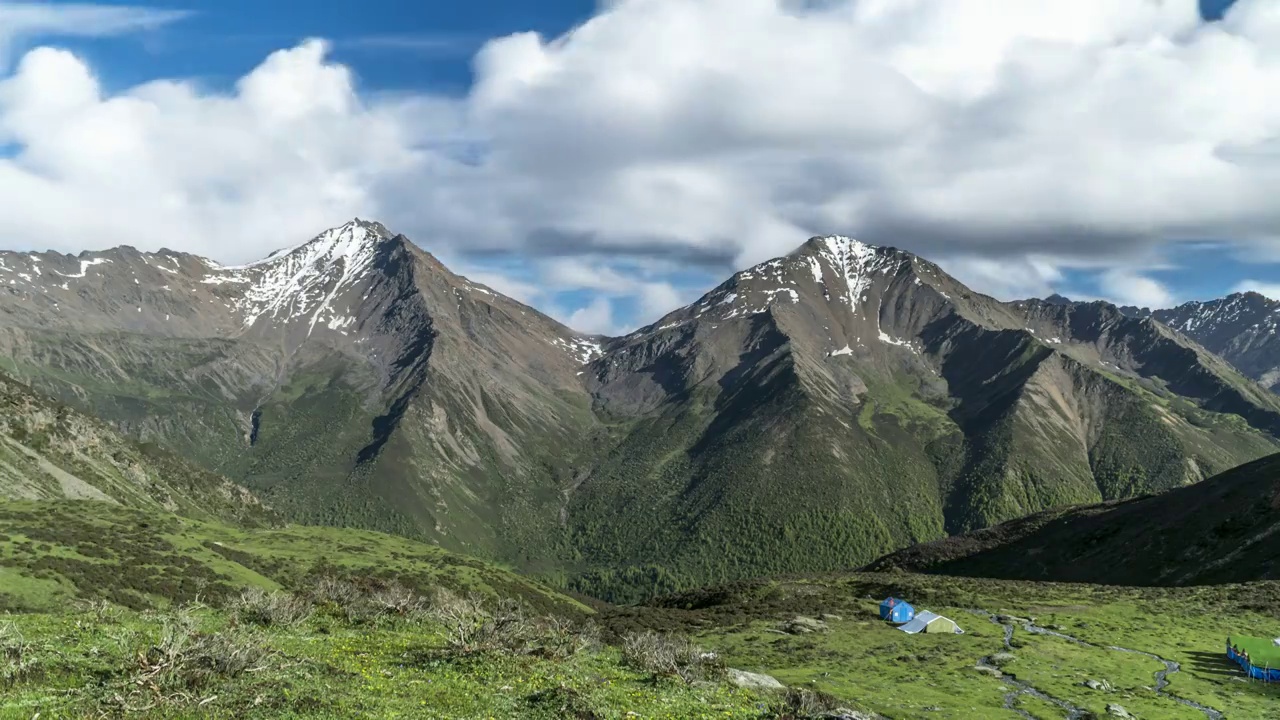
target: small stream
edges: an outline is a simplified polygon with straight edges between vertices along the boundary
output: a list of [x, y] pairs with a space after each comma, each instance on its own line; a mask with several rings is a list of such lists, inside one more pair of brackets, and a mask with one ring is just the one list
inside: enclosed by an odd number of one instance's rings
[[[991, 668], [1001, 672], [1001, 681], [1008, 685], [1012, 685], [1015, 688], [1004, 696], [1004, 707], [1029, 720], [1035, 720], [1034, 716], [1016, 706], [1017, 697], [1024, 695], [1028, 695], [1057, 706], [1066, 712], [1068, 720], [1077, 720], [1086, 716], [1086, 711], [1067, 702], [1048, 695], [1026, 682], [1019, 680], [1015, 676], [1004, 673], [992, 660], [992, 655], [979, 659], [978, 666]], [[1006, 650], [1013, 652], [1012, 639], [1014, 628], [1011, 624], [1001, 622], [995, 614], [979, 610], [970, 610], [973, 614], [985, 617], [991, 622], [1003, 627], [1003, 642]]]
[[[1025, 622], [1020, 625], [1027, 633], [1056, 637], [1086, 647], [1103, 649], [1139, 655], [1150, 658], [1164, 665], [1164, 669], [1155, 673], [1155, 691], [1157, 695], [1198, 710], [1204, 714], [1208, 720], [1223, 720], [1222, 712], [1196, 702], [1166, 692], [1169, 682], [1168, 676], [1181, 671], [1178, 663], [1148, 652], [1115, 646], [1099, 646], [1069, 635], [1037, 626], [1029, 622]], [[1005, 707], [1027, 718], [1033, 717], [1028, 713], [1012, 706], [1019, 695], [1027, 694], [1050, 702], [1067, 711], [1069, 720], [1075, 720], [1085, 716], [1085, 711], [1066, 702], [1049, 696], [1028, 684], [1006, 675], [1004, 676], [1019, 688], [1005, 696]], [[1013, 651], [1011, 643], [1014, 626], [1009, 622], [1004, 622], [1000, 619], [1013, 620], [984, 610], [969, 610], [974, 614], [985, 617], [993, 623], [1001, 626], [1004, 630], [1004, 644], [1007, 650]], [[978, 661], [980, 666], [995, 667], [990, 661], [990, 657], [985, 657]]]

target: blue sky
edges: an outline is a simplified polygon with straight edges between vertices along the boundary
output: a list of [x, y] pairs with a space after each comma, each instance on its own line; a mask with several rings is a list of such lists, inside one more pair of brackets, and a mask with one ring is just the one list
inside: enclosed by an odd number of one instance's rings
[[141, 0], [127, 5], [165, 10], [190, 10], [194, 17], [143, 36], [59, 43], [84, 48], [91, 57], [100, 58], [105, 77], [114, 84], [127, 85], [154, 78], [160, 69], [166, 76], [198, 77], [215, 86], [230, 84], [272, 52], [313, 36], [334, 41], [333, 58], [356, 69], [364, 86], [371, 89], [410, 89], [465, 93], [471, 82], [470, 58], [486, 40], [514, 32], [535, 31], [555, 36], [590, 17], [595, 4], [590, 0], [551, 0], [543, 2], [521, 2], [517, 0], [472, 0], [468, 2], [380, 0], [337, 0], [319, 3], [302, 0], [222, 0], [203, 2]]
[[[1128, 216], [1090, 190], [1093, 166], [1081, 167], [1081, 181], [1064, 186], [1072, 199], [1045, 204], [1045, 221], [1004, 217], [1023, 200], [1006, 200], [1024, 189], [1018, 182], [975, 201], [968, 188], [934, 208], [903, 179], [889, 178], [872, 193], [839, 197], [840, 187], [814, 187], [815, 177], [855, 183], [884, 170], [861, 162], [872, 150], [854, 152], [848, 164], [827, 166], [822, 153], [798, 148], [859, 146], [884, 128], [860, 126], [837, 141], [829, 124], [798, 131], [791, 116], [779, 117], [777, 128], [760, 125], [775, 109], [767, 98], [812, 73], [797, 65], [794, 76], [765, 77], [777, 66], [711, 57], [707, 89], [724, 79], [725, 68], [743, 64], [743, 76], [726, 85], [740, 115], [693, 105], [651, 123], [653, 138], [645, 137], [645, 124], [630, 121], [657, 106], [621, 107], [636, 97], [600, 98], [655, 70], [649, 87], [672, 90], [682, 103], [696, 102], [698, 93], [676, 88], [678, 75], [661, 75], [663, 54], [685, 53], [685, 48], [661, 47], [679, 13], [646, 13], [632, 7], [602, 10], [589, 0], [443, 2], [387, 0], [308, 2], [300, 0], [194, 2], [137, 0], [135, 11], [188, 11], [189, 17], [132, 32], [105, 32], [86, 38], [68, 30], [34, 31], [9, 39], [10, 60], [42, 44], [69, 49], [89, 68], [106, 98], [158, 79], [188, 80], [202, 99], [237, 97], [239, 82], [275, 53], [296, 48], [307, 38], [325, 38], [327, 51], [293, 68], [344, 66], [355, 75], [355, 91], [365, 104], [350, 122], [316, 125], [312, 137], [395, 127], [394, 138], [441, 132], [483, 148], [477, 174], [429, 160], [408, 172], [396, 166], [396, 151], [372, 169], [350, 158], [382, 151], [355, 138], [338, 150], [298, 146], [298, 155], [326, 157], [312, 182], [338, 187], [335, 201], [310, 197], [292, 214], [287, 207], [246, 207], [246, 228], [285, 226], [279, 242], [247, 237], [235, 245], [223, 228], [192, 244], [190, 250], [239, 261], [266, 243], [284, 245], [317, 223], [340, 222], [343, 214], [376, 214], [460, 270], [590, 330], [625, 331], [701, 294], [734, 270], [786, 251], [817, 229], [911, 249], [933, 258], [979, 289], [1005, 298], [1056, 291], [1075, 296], [1164, 304], [1223, 295], [1243, 284], [1280, 292], [1268, 222], [1248, 207], [1225, 221], [1219, 205], [1185, 219], [1176, 200], [1189, 191], [1180, 185]], [[237, 191], [235, 174], [201, 173], [183, 193], [204, 198], [210, 184], [231, 195], [259, 195], [287, 185], [280, 198], [296, 198], [306, 175], [256, 183], [264, 165], [240, 167], [248, 189]], [[723, 14], [684, 18], [732, 41], [787, 21], [758, 11], [737, 13], [725, 0], [707, 0]], [[541, 94], [509, 95], [524, 68], [550, 61], [596, 96], [549, 84]], [[967, 77], [936, 76], [937, 69], [906, 65], [915, 82], [950, 102], [965, 98]], [[597, 36], [640, 37], [635, 47], [618, 50], [577, 37], [551, 42], [601, 12]], [[194, 218], [211, 216], [234, 228], [235, 205], [175, 220], [167, 238], [131, 240], [141, 247], [188, 234]], [[480, 81], [484, 98], [501, 97], [497, 107], [473, 98], [475, 57], [489, 42], [501, 53]], [[870, 84], [865, 92], [798, 94], [792, 105], [820, 107], [888, 90]], [[916, 14], [889, 29], [919, 43], [916, 23], [927, 28], [931, 16]], [[1201, 13], [1209, 20], [1220, 18], [1232, 0], [1201, 0]], [[919, 177], [937, 176], [940, 168], [969, 170], [970, 160], [941, 159]], [[0, 145], [18, 157], [39, 141], [0, 137]], [[432, 137], [403, 139], [405, 158], [437, 143]], [[591, 85], [605, 65], [631, 80]], [[697, 126], [703, 117], [720, 131], [685, 138], [682, 129]], [[536, 50], [507, 36], [534, 30], [543, 40]], [[13, 248], [48, 240], [48, 229], [25, 239], [17, 226]], [[178, 127], [194, 121], [173, 111], [176, 134], [199, 138], [199, 132]], [[979, 134], [987, 144], [1003, 140], [998, 120]], [[248, 152], [292, 157], [287, 143]], [[655, 187], [688, 187], [687, 192], [662, 201]], [[657, 172], [662, 185], [637, 185], [636, 174]], [[746, 188], [732, 187], [736, 175], [768, 178]], [[698, 143], [717, 145], [718, 132], [736, 143], [704, 153]], [[968, 123], [992, 121], [991, 113], [975, 105]], [[1056, 101], [1048, 94], [1012, 104], [1015, 108]], [[1172, 228], [1181, 238], [1177, 243], [1155, 231], [1132, 228]], [[1044, 122], [1045, 113], [1028, 111], [1024, 123]], [[1088, 120], [1107, 121], [1112, 101]], [[1143, 118], [1138, 123], [1178, 122], [1171, 116]], [[1113, 195], [1133, 189], [1133, 178], [1119, 183]], [[1236, 243], [1235, 227], [1250, 234], [1249, 243]], [[796, 38], [826, 31], [816, 23]], [[1230, 145], [1231, 136], [1213, 137], [1213, 145]], [[77, 238], [69, 230], [63, 246], [69, 250]], [[507, 164], [488, 168], [490, 153]], [[800, 132], [772, 146], [782, 132]], [[596, 155], [577, 151], [578, 139]], [[1240, 133], [1225, 121], [1223, 133]], [[782, 158], [761, 165], [760, 156]], [[1074, 201], [1084, 209], [1068, 215]], [[101, 243], [118, 236], [104, 231]], [[878, 50], [890, 58], [891, 44]], [[1070, 235], [1086, 227], [1082, 240]], [[864, 82], [856, 73], [844, 81]]]

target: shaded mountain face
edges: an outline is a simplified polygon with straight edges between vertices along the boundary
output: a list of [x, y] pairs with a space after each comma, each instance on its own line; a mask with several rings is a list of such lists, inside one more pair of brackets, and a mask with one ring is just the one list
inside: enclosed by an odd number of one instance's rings
[[143, 446], [123, 436], [105, 424], [39, 394], [0, 373], [0, 498], [7, 500], [91, 500], [140, 509], [168, 511], [199, 519], [215, 519], [257, 525], [278, 519], [249, 490], [154, 446]]
[[224, 267], [193, 256], [120, 250], [69, 256], [0, 254], [0, 280], [13, 279], [0, 299], [0, 362], [24, 379], [141, 437], [159, 442], [247, 484], [293, 519], [390, 530], [559, 575], [577, 589], [617, 599], [764, 573], [848, 568], [889, 550], [1068, 504], [1122, 498], [1181, 486], [1279, 449], [1280, 401], [1202, 348], [1153, 320], [1128, 317], [1109, 304], [1001, 303], [970, 290], [921, 257], [840, 237], [814, 238], [790, 254], [736, 274], [696, 302], [620, 339], [582, 336], [529, 308], [450, 272], [428, 254], [377, 224], [356, 221], [245, 267]]
[[1217, 584], [1280, 579], [1280, 458], [1280, 454], [1250, 463], [1194, 485], [1138, 499], [1048, 511], [966, 535], [909, 548], [877, 560], [868, 569], [878, 571], [893, 570], [1014, 579], [1133, 585], [1180, 585]]
[[1273, 391], [1280, 390], [1280, 340], [1277, 336], [1277, 328], [1280, 324], [1280, 302], [1254, 292], [1233, 294], [1210, 302], [1189, 302], [1175, 308], [1145, 311], [1152, 317], [1185, 335], [1229, 362], [1246, 375]]

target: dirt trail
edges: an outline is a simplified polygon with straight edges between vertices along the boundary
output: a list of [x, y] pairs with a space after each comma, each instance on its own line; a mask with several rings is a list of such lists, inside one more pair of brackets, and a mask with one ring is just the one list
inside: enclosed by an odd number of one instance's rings
[[[1102, 646], [1093, 644], [1070, 635], [1043, 628], [1023, 619], [1000, 615], [977, 609], [969, 612], [986, 618], [1004, 629], [1004, 644], [1007, 650], [1013, 651], [1011, 643], [1015, 620], [1027, 633], [1056, 637], [1081, 646], [1139, 655], [1150, 658], [1164, 665], [1164, 669], [1155, 673], [1155, 691], [1157, 695], [1198, 710], [1204, 714], [1208, 720], [1223, 720], [1223, 713], [1213, 708], [1166, 692], [1169, 682], [1168, 676], [1181, 671], [1180, 664], [1152, 653], [1118, 646]], [[1069, 720], [1085, 717], [1088, 712], [1067, 702], [1051, 697], [1027, 683], [1005, 674], [1004, 678], [1019, 688], [1005, 696], [1005, 707], [1027, 718], [1033, 718], [1030, 714], [1012, 706], [1019, 695], [1028, 694], [1056, 705], [1067, 712]], [[987, 656], [979, 660], [979, 666], [996, 667]]]

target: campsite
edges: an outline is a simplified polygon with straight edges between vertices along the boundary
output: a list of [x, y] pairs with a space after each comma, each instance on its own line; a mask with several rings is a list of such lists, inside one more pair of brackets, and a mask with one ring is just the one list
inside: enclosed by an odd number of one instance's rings
[[908, 602], [900, 598], [890, 596], [881, 601], [879, 612], [881, 619], [897, 625], [898, 629], [909, 634], [926, 633], [941, 633], [960, 634], [964, 632], [955, 621], [927, 610], [918, 611]]
[[[1248, 596], [1221, 588], [1147, 589], [912, 576], [856, 575], [794, 582], [769, 582], [691, 614], [664, 618], [663, 622], [709, 623], [695, 635], [702, 646], [720, 651], [731, 666], [771, 675], [785, 684], [860, 700], [864, 709], [900, 720], [1027, 718], [1058, 720], [1074, 709], [1108, 719], [1109, 705], [1140, 718], [1191, 720], [1274, 718], [1280, 705], [1280, 685], [1251, 680], [1224, 654], [1228, 631], [1273, 638], [1280, 636], [1280, 595]], [[906, 633], [880, 617], [880, 603], [889, 595], [957, 622], [964, 633]], [[800, 635], [778, 634], [778, 616], [802, 612], [816, 616], [824, 612], [840, 615], [827, 632]], [[737, 623], [744, 612], [753, 619]]]
[[1269, 683], [1280, 683], [1280, 638], [1270, 639], [1245, 636], [1233, 636], [1228, 638], [1226, 654], [1233, 661], [1240, 665], [1242, 669], [1250, 678]]

